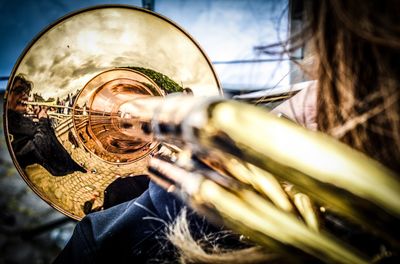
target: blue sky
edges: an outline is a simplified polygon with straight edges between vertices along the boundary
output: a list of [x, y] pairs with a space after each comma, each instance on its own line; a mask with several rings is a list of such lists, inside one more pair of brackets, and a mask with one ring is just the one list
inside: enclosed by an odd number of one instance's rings
[[[280, 38], [285, 38], [287, 29], [287, 18], [283, 12], [287, 5], [286, 0], [155, 0], [155, 11], [175, 21], [191, 34], [203, 48], [213, 62], [219, 62], [215, 68], [224, 87], [239, 89], [257, 89], [271, 87], [283, 77], [289, 70], [288, 63], [261, 63], [227, 64], [221, 62], [236, 60], [242, 60], [261, 59], [266, 58], [254, 52], [253, 46], [276, 42]], [[73, 1], [69, 0], [0, 0], [0, 33], [1, 37], [0, 48], [0, 76], [8, 76], [21, 53], [35, 35], [59, 18], [73, 11], [100, 4], [126, 4], [138, 6], [143, 5], [141, 0], [122, 1], [86, 0]], [[3, 80], [0, 84], [0, 89], [4, 89], [7, 83]]]

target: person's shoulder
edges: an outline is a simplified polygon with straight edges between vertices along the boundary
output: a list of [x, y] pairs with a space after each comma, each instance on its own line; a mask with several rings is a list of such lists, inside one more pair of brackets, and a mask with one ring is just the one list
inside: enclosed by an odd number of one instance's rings
[[290, 119], [303, 126], [312, 130], [316, 130], [317, 127], [316, 122], [317, 92], [317, 82], [315, 81], [307, 82], [307, 86], [305, 87], [292, 97], [279, 105], [272, 110], [272, 112], [277, 114], [281, 114]]

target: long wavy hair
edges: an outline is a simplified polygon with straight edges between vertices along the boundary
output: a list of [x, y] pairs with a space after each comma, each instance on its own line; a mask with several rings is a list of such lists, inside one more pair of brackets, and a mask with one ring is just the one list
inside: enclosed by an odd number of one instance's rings
[[318, 82], [317, 107], [317, 119], [318, 129], [335, 137], [370, 156], [396, 171], [400, 171], [400, 122], [399, 118], [400, 64], [400, 6], [398, 1], [387, 0], [383, 1], [371, 0], [367, 1], [355, 0], [350, 1], [342, 0], [307, 0], [305, 4], [305, 16], [307, 23], [305, 28], [301, 35], [306, 39], [310, 38], [313, 52], [316, 59], [315, 77]]

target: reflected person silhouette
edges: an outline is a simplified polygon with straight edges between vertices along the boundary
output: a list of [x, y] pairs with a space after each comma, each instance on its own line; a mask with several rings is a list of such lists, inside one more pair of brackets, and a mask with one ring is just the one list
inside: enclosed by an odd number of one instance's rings
[[33, 84], [22, 75], [19, 75], [14, 78], [13, 83], [8, 99], [7, 111], [9, 132], [11, 136], [11, 145], [18, 162], [23, 170], [29, 165], [38, 164], [45, 168], [50, 173], [54, 176], [63, 176], [76, 171], [85, 172], [87, 171], [76, 163], [70, 156], [57, 139], [51, 126], [50, 120], [47, 114], [47, 109], [40, 107], [35, 109], [35, 111], [30, 111], [24, 102], [28, 100]]

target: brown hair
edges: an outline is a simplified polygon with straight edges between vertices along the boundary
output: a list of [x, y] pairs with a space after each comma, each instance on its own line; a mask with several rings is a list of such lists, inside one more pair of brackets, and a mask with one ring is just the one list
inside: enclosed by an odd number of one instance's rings
[[[307, 44], [312, 52], [313, 64], [312, 70], [303, 68], [314, 79], [318, 81], [317, 94], [317, 119], [318, 129], [367, 154], [395, 171], [400, 171], [400, 108], [399, 104], [400, 68], [400, 6], [396, 0], [350, 0], [303, 0], [303, 14], [304, 24], [301, 30], [284, 42], [256, 48], [265, 53], [290, 53]], [[282, 47], [282, 51], [276, 51], [278, 47]]]
[[306, 38], [311, 37], [312, 47], [317, 59], [315, 76], [318, 81], [317, 110], [317, 119], [318, 129], [334, 136], [351, 146], [362, 151], [396, 171], [400, 170], [400, 126], [399, 113], [400, 57], [400, 9], [397, 1], [325, 0], [310, 0], [305, 2], [305, 16], [307, 23], [305, 30], [302, 34]]

